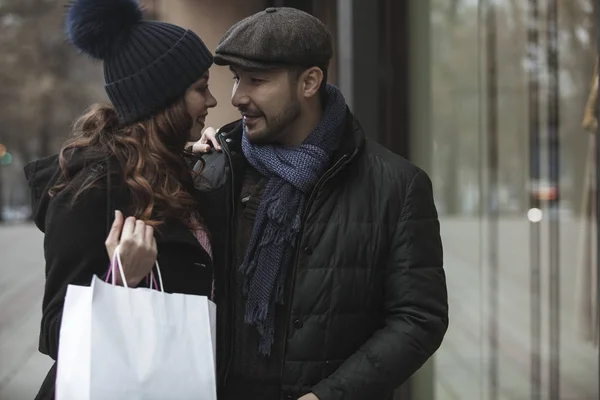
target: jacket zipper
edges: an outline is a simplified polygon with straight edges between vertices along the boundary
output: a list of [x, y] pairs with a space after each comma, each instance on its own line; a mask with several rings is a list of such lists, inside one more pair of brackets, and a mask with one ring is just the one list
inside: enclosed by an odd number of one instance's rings
[[[295, 254], [293, 262], [293, 267], [291, 272], [290, 293], [288, 300], [287, 311], [286, 315], [288, 319], [290, 318], [294, 295], [295, 290], [294, 289], [299, 254], [302, 246], [302, 238], [304, 231], [306, 221], [312, 204], [321, 188], [338, 169], [349, 156], [345, 153], [317, 182], [302, 213], [301, 225], [297, 241]], [[281, 378], [282, 380], [286, 361], [287, 343], [287, 339], [289, 327], [289, 319], [285, 326], [285, 332], [283, 338], [284, 342], [283, 353], [283, 358], [281, 368]]]
[[[231, 261], [230, 265], [234, 270], [235, 266], [235, 248], [234, 244], [235, 228], [236, 203], [235, 198], [235, 175], [233, 169], [233, 162], [231, 152], [227, 145], [226, 140], [223, 140], [224, 136], [221, 132], [218, 138], [222, 148], [227, 157], [231, 173], [231, 195], [232, 215], [230, 223], [230, 228], [231, 234], [229, 235], [230, 247], [230, 253]], [[234, 349], [234, 336], [232, 331], [235, 320], [235, 306], [229, 302], [230, 312], [228, 313], [230, 316], [230, 324], [229, 328], [230, 332], [229, 336], [230, 340], [230, 353], [227, 361], [227, 365], [223, 379], [223, 386], [225, 386], [227, 381], [232, 361]], [[228, 285], [229, 298], [232, 298], [233, 283], [235, 275], [232, 270], [230, 273]]]

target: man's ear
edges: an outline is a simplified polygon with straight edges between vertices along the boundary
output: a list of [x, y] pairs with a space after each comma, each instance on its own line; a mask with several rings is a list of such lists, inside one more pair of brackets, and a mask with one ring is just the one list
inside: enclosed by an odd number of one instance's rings
[[303, 72], [300, 78], [301, 82], [301, 87], [302, 95], [306, 98], [311, 98], [318, 94], [321, 84], [324, 78], [324, 73], [320, 68], [316, 67], [311, 67]]

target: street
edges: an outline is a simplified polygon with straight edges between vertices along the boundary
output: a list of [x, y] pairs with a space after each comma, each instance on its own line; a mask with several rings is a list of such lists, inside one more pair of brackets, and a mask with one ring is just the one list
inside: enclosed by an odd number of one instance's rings
[[[489, 354], [488, 341], [486, 333], [486, 300], [489, 294], [484, 276], [486, 268], [479, 263], [481, 241], [476, 223], [468, 220], [447, 219], [442, 223], [445, 249], [445, 265], [448, 282], [450, 309], [450, 327], [443, 344], [435, 357], [436, 400], [487, 400]], [[43, 236], [34, 225], [0, 226], [0, 253], [2, 260], [0, 267], [0, 400], [32, 400], [52, 363], [52, 361], [37, 351], [44, 278]], [[498, 363], [499, 371], [499, 400], [526, 400], [530, 398], [530, 333], [527, 226], [519, 222], [506, 221], [501, 227], [504, 240], [501, 244], [502, 268], [498, 278], [500, 283]], [[590, 400], [598, 398], [598, 366], [597, 349], [574, 335], [574, 307], [572, 294], [577, 290], [572, 274], [572, 260], [576, 259], [577, 226], [565, 224], [562, 267], [565, 279], [561, 280], [562, 297], [561, 352], [561, 400]], [[547, 320], [544, 319], [544, 338], [542, 350], [544, 389], [547, 384]], [[549, 309], [545, 306], [543, 311], [546, 316]]]
[[44, 280], [43, 235], [33, 225], [7, 226], [0, 225], [0, 254], [1, 258], [0, 269], [0, 400], [30, 400], [34, 398], [40, 385], [52, 363], [50, 359], [38, 352], [37, 348]]

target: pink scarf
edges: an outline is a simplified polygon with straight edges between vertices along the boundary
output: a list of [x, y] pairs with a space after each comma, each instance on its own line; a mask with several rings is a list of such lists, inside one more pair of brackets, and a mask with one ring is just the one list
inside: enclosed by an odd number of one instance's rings
[[[212, 260], [212, 256], [213, 258], [212, 252], [212, 248], [208, 234], [208, 233], [203, 225], [199, 223], [196, 219], [192, 219], [192, 232], [195, 237], [199, 243], [209, 255]], [[214, 268], [213, 270], [212, 287], [211, 291], [210, 300], [213, 301], [214, 299], [215, 284], [214, 279]]]

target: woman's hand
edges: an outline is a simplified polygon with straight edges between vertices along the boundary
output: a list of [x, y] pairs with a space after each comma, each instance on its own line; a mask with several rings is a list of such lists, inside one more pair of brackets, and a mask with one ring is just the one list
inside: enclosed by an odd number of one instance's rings
[[313, 393], [309, 393], [299, 398], [298, 400], [319, 400], [319, 398], [314, 394]]
[[[128, 286], [133, 287], [137, 286], [151, 271], [157, 258], [157, 245], [155, 240], [153, 227], [146, 225], [144, 221], [129, 217], [123, 222], [124, 216], [120, 211], [116, 211], [115, 215], [115, 219], [105, 243], [110, 260], [112, 260], [116, 248], [120, 243], [120, 256], [125, 277]], [[119, 271], [114, 271], [117, 284], [123, 285]]]
[[222, 150], [216, 137], [217, 131], [211, 127], [207, 127], [202, 134], [200, 140], [195, 143], [192, 148], [192, 152], [201, 154], [209, 152], [211, 147], [209, 143], [218, 151]]

